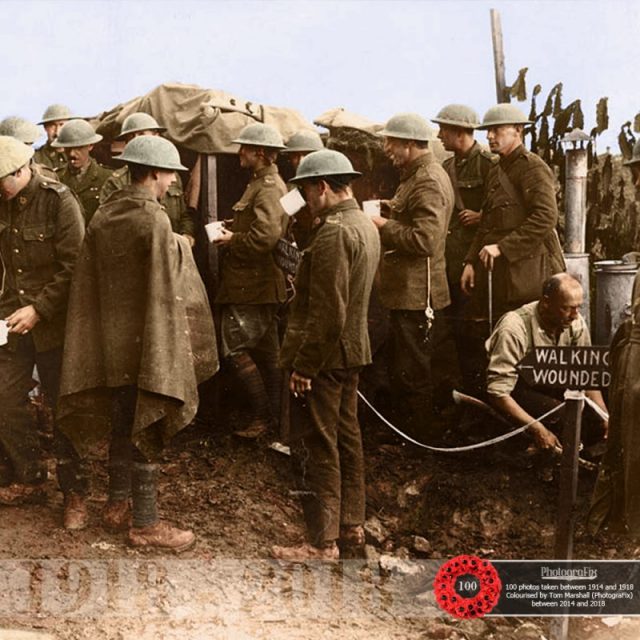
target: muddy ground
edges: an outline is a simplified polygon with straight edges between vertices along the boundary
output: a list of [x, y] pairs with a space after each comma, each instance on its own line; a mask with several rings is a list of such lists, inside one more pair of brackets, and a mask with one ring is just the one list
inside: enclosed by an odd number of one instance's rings
[[[475, 453], [431, 454], [400, 442], [364, 408], [361, 413], [367, 458], [368, 534], [367, 557], [328, 567], [287, 565], [269, 561], [270, 545], [296, 543], [304, 538], [302, 514], [294, 494], [288, 458], [268, 448], [269, 441], [238, 442], [227, 425], [202, 420], [182, 431], [165, 455], [159, 488], [163, 516], [198, 533], [197, 546], [179, 556], [135, 551], [126, 546], [123, 535], [106, 533], [99, 525], [99, 512], [106, 498], [106, 474], [103, 451], [97, 451], [91, 462], [94, 476], [90, 506], [92, 521], [88, 529], [69, 533], [60, 527], [62, 497], [52, 479], [48, 485], [48, 503], [42, 506], [1, 507], [0, 628], [43, 631], [60, 640], [228, 639], [259, 638], [295, 639], [338, 638], [348, 640], [373, 637], [398, 639], [535, 640], [550, 637], [548, 618], [488, 618], [457, 622], [436, 608], [431, 584], [441, 561], [465, 552], [490, 559], [552, 558], [557, 482], [550, 467], [521, 455], [527, 442], [514, 440]], [[594, 539], [585, 534], [582, 524], [595, 478], [594, 472], [581, 471], [575, 558], [623, 559], [640, 553], [633, 541], [609, 537]], [[627, 618], [586, 618], [571, 621], [570, 637], [579, 640], [634, 640], [640, 637], [640, 622]]]

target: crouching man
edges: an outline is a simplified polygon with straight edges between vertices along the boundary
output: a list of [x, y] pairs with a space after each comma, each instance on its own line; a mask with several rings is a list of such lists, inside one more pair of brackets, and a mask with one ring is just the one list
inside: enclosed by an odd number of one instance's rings
[[[554, 431], [561, 418], [560, 411], [553, 414], [543, 423], [535, 419], [559, 405], [562, 401], [563, 391], [557, 394], [557, 390], [533, 388], [518, 377], [516, 366], [534, 347], [561, 346], [587, 346], [591, 345], [589, 331], [579, 309], [583, 302], [583, 292], [581, 284], [567, 273], [557, 273], [544, 282], [541, 299], [504, 314], [487, 342], [489, 362], [487, 370], [487, 391], [489, 403], [509, 421], [517, 425], [531, 424], [528, 430], [537, 448], [544, 449], [560, 448], [560, 443]], [[596, 434], [598, 426], [593, 424], [592, 413], [588, 411], [585, 415], [585, 435], [589, 436], [589, 428], [593, 435], [606, 435], [608, 424], [600, 422], [600, 434]], [[585, 394], [606, 412], [606, 408], [600, 391], [592, 390]]]
[[273, 547], [272, 554], [278, 559], [300, 561], [309, 559], [332, 560], [339, 558], [338, 540], [351, 546], [364, 544], [365, 493], [362, 442], [357, 416], [357, 389], [360, 368], [371, 361], [367, 324], [369, 297], [380, 254], [380, 244], [375, 225], [359, 210], [348, 185], [358, 174], [344, 154], [330, 150], [320, 150], [307, 155], [300, 164], [293, 182], [300, 185], [315, 222], [296, 277], [295, 286], [297, 293], [291, 305], [288, 325], [280, 355], [281, 366], [290, 372], [289, 390], [293, 395], [291, 406], [291, 446], [310, 543], [292, 547]]
[[[110, 529], [128, 529], [129, 544], [182, 551], [194, 543], [194, 534], [159, 520], [157, 509], [157, 457], [170, 438], [193, 419], [198, 405], [197, 385], [214, 374], [218, 366], [213, 324], [205, 289], [194, 264], [188, 240], [172, 232], [170, 222], [159, 202], [175, 178], [175, 171], [183, 169], [176, 147], [164, 138], [144, 136], [132, 140], [118, 159], [128, 164], [132, 183], [111, 196], [97, 211], [87, 233], [73, 278], [70, 297], [59, 410], [62, 427], [81, 451], [110, 432], [109, 498], [103, 513], [103, 524]], [[132, 500], [132, 522], [128, 497]]]

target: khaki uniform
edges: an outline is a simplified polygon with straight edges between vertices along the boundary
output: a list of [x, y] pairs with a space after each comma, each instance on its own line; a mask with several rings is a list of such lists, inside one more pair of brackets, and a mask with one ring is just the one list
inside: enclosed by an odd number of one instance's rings
[[[33, 305], [41, 319], [27, 335], [9, 334], [9, 343], [0, 348], [0, 442], [11, 463], [15, 481], [27, 484], [43, 482], [47, 477], [40, 460], [40, 445], [32, 414], [29, 410], [28, 393], [33, 386], [32, 373], [35, 364], [38, 369], [43, 389], [51, 407], [55, 408], [58, 395], [61, 359], [70, 281], [84, 232], [80, 205], [72, 192], [63, 184], [45, 179], [33, 172], [31, 180], [14, 199], [0, 202], [0, 255], [4, 268], [4, 281], [0, 298], [0, 317], [5, 318], [22, 307]], [[56, 420], [54, 426], [54, 449], [59, 462], [57, 466], [58, 479], [63, 492], [85, 493], [87, 486], [86, 476], [72, 447], [59, 431]]]
[[89, 165], [85, 172], [81, 174], [76, 174], [72, 172], [68, 165], [57, 171], [57, 175], [59, 180], [73, 190], [82, 204], [85, 220], [85, 224], [88, 225], [100, 203], [100, 192], [104, 183], [110, 176], [112, 172], [112, 170], [101, 165], [93, 158], [91, 158]]
[[[446, 234], [454, 204], [454, 195], [450, 179], [430, 151], [414, 161], [403, 171], [400, 184], [390, 204], [390, 220], [379, 230], [384, 252], [380, 268], [380, 300], [384, 307], [390, 309], [387, 348], [390, 384], [395, 410], [395, 418], [416, 436], [423, 437], [432, 421], [434, 380], [432, 374], [432, 359], [435, 348], [447, 341], [446, 335], [449, 331], [441, 311], [451, 303], [446, 275], [445, 254]], [[436, 311], [432, 329], [428, 329], [425, 314], [429, 289], [431, 307]]]
[[487, 275], [477, 256], [484, 245], [498, 244], [502, 254], [494, 263], [493, 276], [493, 321], [507, 311], [540, 298], [543, 282], [550, 276], [565, 269], [564, 260], [556, 231], [558, 216], [555, 194], [555, 182], [552, 172], [540, 157], [528, 151], [521, 145], [507, 157], [502, 157], [497, 165], [489, 173], [482, 221], [465, 259], [475, 267], [475, 288], [472, 296], [471, 313], [476, 318], [488, 318], [488, 308]]
[[[160, 202], [169, 217], [173, 231], [180, 234], [186, 234], [194, 237], [195, 233], [195, 227], [193, 217], [187, 209], [184, 197], [182, 181], [180, 175], [176, 173], [176, 181], [170, 185], [165, 195]], [[109, 197], [113, 193], [131, 184], [130, 172], [127, 165], [113, 172], [107, 180], [103, 183], [99, 196], [100, 204], [103, 204]]]
[[55, 148], [50, 145], [49, 140], [46, 143], [35, 151], [34, 158], [35, 162], [49, 167], [55, 170], [64, 168], [67, 163], [65, 156], [61, 149]]
[[47, 165], [39, 164], [36, 162], [32, 162], [30, 166], [33, 172], [39, 174], [45, 179], [54, 181], [59, 182], [56, 172], [51, 168]]
[[363, 525], [365, 513], [364, 465], [360, 430], [357, 419], [357, 393], [359, 368], [371, 362], [367, 323], [369, 298], [380, 255], [380, 244], [376, 228], [359, 209], [352, 198], [322, 212], [320, 222], [312, 232], [295, 280], [296, 294], [291, 305], [287, 329], [280, 355], [281, 366], [312, 378], [311, 391], [301, 397], [291, 399], [291, 447], [307, 525], [312, 543], [319, 546], [338, 539], [340, 526]]
[[451, 180], [455, 196], [455, 206], [448, 229], [445, 249], [447, 274], [451, 298], [451, 304], [446, 313], [447, 322], [453, 329], [458, 359], [456, 363], [450, 360], [443, 365], [448, 368], [457, 366], [460, 370], [465, 390], [469, 393], [476, 394], [481, 390], [486, 364], [486, 355], [484, 349], [483, 338], [478, 338], [466, 319], [466, 315], [469, 299], [461, 290], [460, 281], [466, 256], [479, 225], [467, 226], [463, 225], [459, 217], [460, 212], [466, 209], [478, 212], [482, 211], [487, 175], [492, 167], [499, 159], [475, 142], [464, 158], [452, 157], [445, 160], [443, 166]]

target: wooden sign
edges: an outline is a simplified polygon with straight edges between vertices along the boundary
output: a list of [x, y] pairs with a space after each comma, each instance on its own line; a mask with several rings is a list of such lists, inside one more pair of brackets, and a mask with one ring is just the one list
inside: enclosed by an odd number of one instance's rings
[[519, 362], [516, 368], [526, 383], [532, 386], [539, 386], [577, 390], [583, 390], [602, 389], [608, 387], [610, 382], [609, 361], [609, 347], [597, 346], [566, 346], [564, 347], [536, 347]]
[[278, 267], [287, 275], [295, 276], [299, 264], [301, 259], [302, 252], [293, 244], [281, 238], [277, 243], [274, 252], [274, 259]]

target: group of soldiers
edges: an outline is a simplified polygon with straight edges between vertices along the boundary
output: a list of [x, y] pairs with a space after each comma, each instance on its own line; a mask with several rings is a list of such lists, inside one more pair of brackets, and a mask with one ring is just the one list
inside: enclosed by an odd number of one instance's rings
[[[273, 547], [273, 556], [284, 560], [337, 559], [345, 548], [364, 546], [365, 489], [362, 441], [357, 415], [359, 371], [372, 362], [367, 322], [370, 295], [376, 279], [380, 301], [389, 312], [389, 377], [397, 420], [409, 434], [428, 441], [440, 421], [434, 406], [435, 381], [444, 374], [432, 366], [435, 355], [454, 340], [466, 389], [478, 392], [488, 370], [488, 400], [511, 422], [528, 425], [538, 447], [558, 446], [552, 431], [534, 419], [537, 398], [528, 406], [516, 392], [514, 353], [544, 340], [554, 345], [573, 335], [581, 299], [580, 284], [567, 274], [556, 230], [558, 219], [553, 174], [543, 161], [522, 146], [527, 117], [514, 105], [500, 104], [488, 110], [481, 122], [469, 106], [446, 105], [434, 119], [439, 134], [419, 114], [394, 115], [381, 130], [385, 152], [399, 172], [401, 181], [392, 199], [379, 201], [380, 214], [364, 215], [349, 185], [360, 176], [344, 154], [325, 148], [319, 135], [303, 130], [284, 143], [278, 130], [261, 123], [247, 125], [236, 139], [240, 165], [251, 172], [250, 181], [215, 243], [222, 249], [222, 270], [214, 304], [220, 337], [217, 345], [209, 301], [191, 255], [194, 238], [193, 213], [186, 208], [177, 171], [184, 171], [178, 151], [162, 134], [163, 129], [149, 114], [132, 114], [124, 121], [120, 136], [127, 144], [118, 159], [124, 166], [112, 173], [91, 158], [92, 146], [101, 140], [89, 123], [56, 104], [42, 117], [48, 142], [33, 155], [33, 133], [24, 136], [24, 123], [0, 137], [0, 254], [4, 273], [0, 307], [8, 332], [8, 343], [0, 347], [0, 442], [4, 459], [0, 504], [11, 505], [42, 499], [46, 473], [28, 403], [34, 365], [55, 414], [54, 438], [58, 480], [64, 496], [64, 527], [78, 530], [88, 525], [85, 453], [90, 445], [109, 434], [109, 495], [101, 520], [107, 529], [127, 531], [129, 544], [181, 550], [192, 546], [195, 535], [158, 518], [155, 461], [171, 437], [193, 419], [198, 405], [198, 385], [218, 371], [218, 353], [240, 388], [244, 420], [235, 433], [252, 439], [278, 428], [284, 374], [288, 375], [291, 453], [308, 530], [308, 541], [293, 547]], [[287, 282], [273, 255], [282, 237], [294, 238], [302, 252], [284, 322], [280, 311], [287, 300]], [[290, 187], [299, 189], [306, 204], [292, 225], [280, 201], [288, 191], [275, 163], [280, 152], [287, 153], [296, 172]], [[452, 156], [440, 165], [430, 147], [438, 137]], [[476, 129], [487, 130], [489, 152], [473, 138]]]

